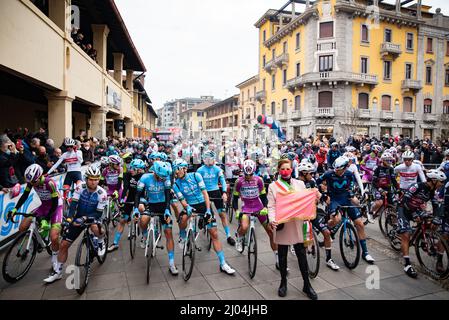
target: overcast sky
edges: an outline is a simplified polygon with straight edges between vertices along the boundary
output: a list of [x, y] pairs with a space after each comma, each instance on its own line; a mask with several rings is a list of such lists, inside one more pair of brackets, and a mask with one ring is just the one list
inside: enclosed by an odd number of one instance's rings
[[[159, 109], [166, 101], [178, 98], [211, 95], [222, 100], [240, 91], [234, 86], [257, 74], [258, 60], [258, 33], [254, 23], [269, 9], [279, 9], [287, 0], [166, 0], [162, 1], [152, 0], [115, 0], [133, 41], [148, 71], [145, 86], [155, 109]], [[442, 13], [449, 16], [449, 0], [423, 0], [423, 4], [431, 5], [433, 13], [437, 7], [442, 8]], [[303, 5], [299, 5], [299, 11], [303, 11]], [[394, 0], [388, 0], [383, 2], [394, 3]]]

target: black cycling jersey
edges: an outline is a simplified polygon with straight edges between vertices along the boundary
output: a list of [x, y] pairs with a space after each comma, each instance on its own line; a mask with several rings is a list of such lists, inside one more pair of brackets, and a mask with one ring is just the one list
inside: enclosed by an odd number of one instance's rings
[[375, 170], [373, 176], [373, 180], [372, 182], [374, 187], [378, 189], [389, 190], [390, 190], [393, 185], [395, 189], [399, 188], [394, 171], [394, 167], [386, 167], [382, 165], [383, 166], [378, 166]]
[[127, 198], [128, 202], [134, 202], [135, 197], [137, 190], [137, 186], [140, 179], [143, 175], [143, 174], [144, 173], [133, 176], [128, 172], [124, 174], [124, 186], [122, 194], [122, 198], [124, 198], [127, 194]]
[[410, 211], [415, 211], [422, 210], [422, 208], [429, 200], [435, 201], [435, 191], [430, 188], [427, 183], [421, 182], [412, 185], [406, 192], [402, 200], [403, 206]]

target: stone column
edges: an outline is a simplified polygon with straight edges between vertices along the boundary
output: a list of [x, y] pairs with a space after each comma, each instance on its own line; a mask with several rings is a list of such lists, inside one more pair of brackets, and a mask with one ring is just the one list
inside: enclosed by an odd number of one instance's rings
[[70, 34], [71, 24], [71, 0], [49, 0], [48, 6], [49, 8], [49, 17], [60, 29], [66, 33]]
[[420, 19], [422, 18], [422, 0], [418, 0], [417, 5], [417, 18]]
[[97, 59], [98, 63], [102, 68], [102, 69], [106, 70], [107, 64], [107, 38], [109, 33], [109, 29], [107, 25], [92, 25], [93, 37], [93, 48], [98, 51], [97, 52]]
[[118, 82], [121, 87], [122, 85], [122, 81], [123, 65], [123, 61], [124, 55], [121, 53], [113, 53], [114, 61], [114, 79]]
[[[415, 66], [416, 70], [416, 74], [417, 76], [416, 80], [421, 81], [421, 83], [424, 87], [424, 68], [425, 70], [424, 61], [425, 43], [423, 34], [418, 34], [417, 53], [417, 65]], [[423, 123], [423, 105], [424, 101], [423, 94], [423, 88], [417, 92], [416, 97], [416, 108], [415, 112], [416, 116], [415, 126], [414, 130], [413, 135], [421, 137], [423, 130], [420, 125]]]
[[126, 73], [126, 85], [127, 89], [129, 92], [133, 92], [134, 88], [133, 83], [133, 75], [134, 71], [132, 70], [127, 70]]
[[72, 102], [74, 98], [67, 96], [67, 92], [61, 92], [56, 94], [47, 91], [46, 96], [48, 100], [48, 128], [49, 137], [53, 139], [57, 145], [63, 142], [64, 138], [68, 137], [72, 137]]
[[92, 136], [98, 138], [96, 139], [102, 140], [106, 139], [106, 118], [107, 110], [105, 110], [101, 108], [91, 108], [91, 128]]
[[396, 0], [396, 13], [400, 13], [401, 9], [400, 11], [401, 7], [401, 0]]

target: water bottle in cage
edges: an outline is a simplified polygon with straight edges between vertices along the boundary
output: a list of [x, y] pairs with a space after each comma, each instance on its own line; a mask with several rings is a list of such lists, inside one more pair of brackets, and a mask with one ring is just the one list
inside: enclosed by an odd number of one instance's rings
[[97, 237], [93, 235], [91, 235], [91, 239], [95, 250], [98, 250], [98, 237]]

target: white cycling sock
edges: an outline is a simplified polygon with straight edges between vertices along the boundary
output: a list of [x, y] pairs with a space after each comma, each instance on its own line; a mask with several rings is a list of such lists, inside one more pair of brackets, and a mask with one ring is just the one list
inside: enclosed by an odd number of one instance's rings
[[275, 255], [275, 258], [276, 264], [280, 264], [279, 263], [278, 251], [276, 250], [277, 251], [273, 251]]

